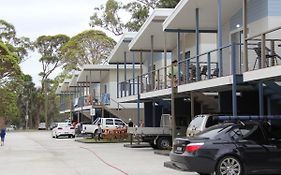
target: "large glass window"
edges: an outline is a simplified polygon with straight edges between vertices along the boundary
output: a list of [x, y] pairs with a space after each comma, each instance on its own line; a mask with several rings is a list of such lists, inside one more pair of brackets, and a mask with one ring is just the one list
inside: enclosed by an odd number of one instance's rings
[[113, 119], [106, 119], [106, 125], [113, 125]]

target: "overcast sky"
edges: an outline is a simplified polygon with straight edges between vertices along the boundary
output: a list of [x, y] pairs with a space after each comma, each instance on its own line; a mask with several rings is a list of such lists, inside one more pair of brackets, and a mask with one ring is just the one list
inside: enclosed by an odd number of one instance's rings
[[[94, 7], [100, 6], [100, 4], [104, 4], [107, 0], [0, 0], [0, 19], [3, 19], [15, 26], [18, 36], [25, 36], [30, 38], [34, 40], [39, 36], [44, 35], [48, 35], [65, 34], [71, 37], [85, 30], [90, 29], [89, 24], [89, 19], [93, 12]], [[38, 55], [32, 54], [28, 60], [21, 64], [22, 71], [26, 74], [30, 74], [33, 78], [33, 81], [39, 86], [39, 78], [38, 73], [42, 70], [41, 65], [38, 61]], [[107, 31], [106, 33], [110, 36], [117, 40], [119, 39]], [[127, 2], [131, 0], [122, 0], [122, 2]], [[58, 73], [56, 72], [51, 76], [53, 77]], [[124, 17], [129, 15], [121, 15]], [[128, 20], [127, 18], [122, 20]]]

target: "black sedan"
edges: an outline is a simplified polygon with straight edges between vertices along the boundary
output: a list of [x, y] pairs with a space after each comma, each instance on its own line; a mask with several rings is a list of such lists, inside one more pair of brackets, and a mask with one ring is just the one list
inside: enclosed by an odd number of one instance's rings
[[179, 138], [175, 139], [171, 153], [170, 152], [171, 165], [179, 169], [189, 171], [193, 171], [203, 175], [204, 174], [211, 174], [215, 172], [218, 175], [232, 175], [255, 174], [281, 174], [281, 126], [268, 122], [238, 122], [236, 123], [227, 123], [216, 125], [206, 130], [191, 138]]

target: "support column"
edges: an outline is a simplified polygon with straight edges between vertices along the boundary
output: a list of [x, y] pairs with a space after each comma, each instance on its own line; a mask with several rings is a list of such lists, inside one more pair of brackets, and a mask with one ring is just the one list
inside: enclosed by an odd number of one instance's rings
[[270, 97], [267, 97], [267, 115], [272, 115], [271, 105], [271, 101]]
[[244, 46], [243, 44], [244, 50], [243, 48], [244, 54], [244, 65], [245, 69], [244, 67], [245, 72], [248, 71], [249, 67], [248, 69], [248, 43], [247, 38], [248, 34], [247, 27], [248, 23], [247, 19], [248, 21], [247, 8], [247, 0], [243, 0], [243, 10], [242, 8], [243, 12], [243, 38]]
[[195, 100], [193, 92], [190, 92], [190, 96], [191, 108], [191, 121], [195, 116], [195, 104], [194, 106]]
[[199, 61], [200, 47], [199, 49], [200, 45], [200, 40], [199, 25], [199, 10], [200, 9], [196, 8], [196, 28], [195, 32], [196, 36], [196, 81], [199, 81], [200, 79], [200, 72], [199, 68], [200, 69]]
[[124, 90], [125, 91], [124, 94], [125, 98], [127, 95], [127, 54], [128, 53], [124, 52], [124, 87], [125, 85]]
[[156, 116], [155, 112], [156, 112], [155, 104], [155, 100], [153, 99], [152, 99], [152, 115], [153, 123], [153, 127], [157, 126], [156, 125]]
[[[180, 53], [181, 51], [180, 35], [180, 32], [177, 32], [177, 58], [178, 62], [177, 67], [178, 71], [177, 74], [179, 74], [175, 76], [179, 77], [176, 79], [178, 80], [177, 84], [180, 85], [180, 79], [181, 73], [180, 75], [181, 69], [180, 71], [181, 65], [180, 67], [181, 55]], [[172, 72], [172, 77], [174, 76], [174, 72]], [[177, 86], [176, 84], [175, 86]]]
[[137, 76], [137, 119], [138, 125], [140, 122], [140, 84], [139, 77], [141, 76]]
[[132, 52], [132, 61], [133, 71], [132, 75], [133, 73], [133, 95], [135, 95], [135, 78], [136, 80], [135, 75], [135, 52]]
[[167, 35], [166, 37], [166, 31], [164, 34], [165, 41], [164, 44], [164, 89], [168, 88], [167, 87], [167, 52], [166, 43], [167, 45], [166, 41], [167, 37], [166, 39]]
[[236, 47], [235, 43], [232, 43], [231, 50], [231, 57], [232, 73], [233, 80], [232, 87], [232, 110], [233, 116], [237, 116], [237, 98], [236, 94], [237, 90], [237, 85], [236, 68]]
[[151, 89], [152, 91], [155, 87], [155, 79], [154, 64], [154, 55], [153, 57], [154, 53], [154, 37], [155, 36], [151, 35], [151, 78], [148, 79], [153, 82], [149, 83], [152, 84], [152, 89]]
[[143, 85], [143, 77], [142, 79], [143, 75], [143, 65], [142, 67], [143, 63], [143, 55], [141, 50], [140, 55], [140, 88], [141, 86], [140, 92], [143, 92], [143, 88], [144, 90]]
[[222, 30], [223, 32], [222, 27], [222, 0], [217, 0], [218, 4], [218, 10], [217, 14], [218, 12], [217, 18], [218, 16], [218, 38], [217, 36], [218, 42], [218, 55], [219, 61], [218, 59], [219, 67], [219, 76], [220, 78], [223, 74], [223, 67], [222, 50]]
[[119, 98], [119, 63], [117, 63], [117, 98]]
[[263, 96], [264, 96], [263, 86], [263, 82], [261, 81], [260, 80], [258, 84], [259, 90], [259, 115], [262, 116], [264, 115], [264, 100]]

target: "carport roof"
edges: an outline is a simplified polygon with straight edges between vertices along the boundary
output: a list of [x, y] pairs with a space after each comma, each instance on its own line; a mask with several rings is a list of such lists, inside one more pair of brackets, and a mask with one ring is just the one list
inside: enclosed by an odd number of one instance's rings
[[[131, 42], [129, 45], [129, 49], [132, 51], [150, 51], [151, 49], [151, 36], [153, 35], [154, 39], [154, 43], [153, 50], [156, 51], [163, 51], [165, 47], [165, 42], [166, 44], [166, 49], [169, 51], [173, 50], [176, 44], [176, 35], [172, 33], [167, 33], [163, 31], [163, 23], [168, 16], [172, 13], [174, 9], [155, 9], [142, 26], [139, 31], [135, 37]], [[166, 34], [166, 38], [165, 40], [165, 36]]]
[[[116, 64], [102, 65], [93, 65], [87, 64], [89, 65], [84, 65], [82, 70], [78, 76], [77, 79], [77, 83], [85, 83], [89, 82], [96, 83], [100, 83], [108, 74], [110, 70], [117, 70], [117, 66]], [[133, 69], [133, 66], [131, 65], [126, 65], [126, 69]], [[123, 64], [119, 64], [119, 69], [124, 69], [124, 65]], [[139, 65], [135, 65], [135, 69], [140, 69], [140, 67]]]
[[[111, 53], [109, 57], [109, 63], [114, 63], [123, 62], [124, 60], [124, 52], [130, 53], [129, 52], [128, 45], [136, 35], [138, 33], [136, 32], [130, 32], [123, 34], [123, 35], [116, 45], [115, 46]], [[132, 58], [128, 56], [127, 59], [127, 63], [131, 63], [133, 62]]]
[[[167, 18], [163, 24], [163, 30], [169, 31], [170, 30], [195, 30], [196, 23], [195, 16], [195, 9], [198, 8], [199, 10], [199, 20], [200, 30], [217, 30], [217, 12], [218, 0], [181, 0], [175, 8], [174, 12]], [[227, 23], [232, 16], [241, 8], [242, 8], [243, 0], [222, 0], [222, 20], [223, 24]]]
[[74, 73], [70, 81], [69, 86], [72, 87], [76, 87], [77, 85], [77, 79], [79, 75], [80, 72], [76, 72], [75, 75]]

